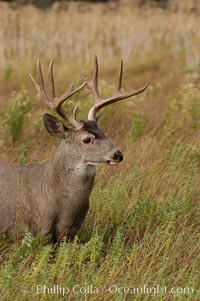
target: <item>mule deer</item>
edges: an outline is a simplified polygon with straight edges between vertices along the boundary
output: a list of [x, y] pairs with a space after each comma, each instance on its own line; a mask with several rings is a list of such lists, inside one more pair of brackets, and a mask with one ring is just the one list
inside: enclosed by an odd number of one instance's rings
[[[25, 229], [36, 235], [40, 229], [43, 235], [50, 233], [55, 241], [57, 241], [64, 236], [72, 240], [81, 225], [85, 217], [89, 207], [89, 196], [93, 187], [97, 164], [104, 163], [111, 165], [115, 165], [123, 160], [123, 155], [112, 143], [99, 128], [97, 124], [99, 116], [97, 112], [104, 107], [110, 104], [130, 97], [141, 93], [147, 88], [147, 84], [140, 89], [126, 93], [121, 92], [123, 65], [122, 61], [120, 69], [119, 77], [115, 93], [110, 97], [104, 99], [99, 96], [98, 85], [98, 62], [95, 56], [95, 69], [92, 81], [86, 81], [78, 87], [73, 87], [58, 98], [55, 93], [53, 73], [53, 60], [49, 66], [49, 76], [51, 95], [51, 99], [46, 94], [40, 62], [38, 61], [37, 68], [38, 82], [35, 81], [32, 75], [30, 76], [43, 101], [56, 111], [62, 118], [68, 122], [71, 127], [67, 127], [61, 121], [49, 114], [44, 114], [43, 118], [46, 129], [53, 136], [62, 139], [53, 162], [41, 164], [31, 164], [20, 169], [10, 164], [4, 163], [0, 163], [0, 231], [13, 230], [15, 229], [17, 221], [26, 226]], [[91, 91], [94, 99], [94, 103], [90, 109], [88, 115], [88, 120], [81, 121], [76, 118], [77, 106], [76, 106], [72, 115], [68, 114], [62, 107], [62, 104], [73, 95], [82, 90], [87, 85]]]

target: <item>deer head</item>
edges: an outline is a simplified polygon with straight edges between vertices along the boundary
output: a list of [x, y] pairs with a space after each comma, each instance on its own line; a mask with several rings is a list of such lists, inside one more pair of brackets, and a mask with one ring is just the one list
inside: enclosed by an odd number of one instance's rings
[[[50, 62], [49, 69], [49, 79], [51, 94], [51, 98], [48, 97], [45, 90], [40, 61], [38, 61], [37, 68], [38, 82], [36, 82], [30, 73], [30, 76], [42, 100], [52, 108], [54, 108], [61, 117], [69, 123], [71, 127], [69, 127], [53, 116], [49, 114], [44, 114], [43, 118], [46, 129], [51, 135], [63, 139], [65, 145], [70, 145], [72, 153], [76, 153], [76, 158], [78, 158], [79, 162], [90, 165], [94, 165], [102, 163], [106, 163], [113, 166], [123, 160], [123, 155], [107, 138], [103, 132], [99, 128], [97, 123], [101, 114], [97, 115], [97, 112], [104, 107], [115, 102], [122, 100], [141, 93], [147, 88], [147, 84], [140, 89], [126, 93], [122, 93], [121, 90], [123, 67], [123, 62], [121, 61], [119, 76], [116, 88], [116, 92], [110, 97], [104, 99], [99, 96], [98, 85], [98, 63], [96, 55], [95, 57], [95, 68], [93, 78], [92, 80], [83, 82], [80, 86], [75, 88], [74, 85], [67, 91], [59, 97], [56, 96], [54, 83], [53, 70], [53, 61]], [[62, 107], [62, 104], [73, 95], [82, 90], [86, 85], [92, 92], [94, 99], [94, 105], [89, 109], [88, 116], [88, 120], [85, 121], [77, 119], [76, 114], [78, 106], [76, 104], [72, 115], [68, 114]], [[66, 156], [68, 155], [69, 147], [63, 148], [66, 149]]]

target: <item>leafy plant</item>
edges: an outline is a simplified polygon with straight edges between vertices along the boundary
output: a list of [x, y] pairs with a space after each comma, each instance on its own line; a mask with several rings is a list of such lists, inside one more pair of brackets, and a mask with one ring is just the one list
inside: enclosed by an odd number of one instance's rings
[[27, 91], [23, 86], [19, 92], [13, 92], [9, 100], [9, 104], [5, 109], [4, 115], [5, 114], [4, 122], [7, 127], [8, 134], [9, 134], [13, 143], [13, 144], [18, 140], [19, 140], [23, 130], [26, 118], [28, 115], [31, 105], [30, 97], [28, 95]]

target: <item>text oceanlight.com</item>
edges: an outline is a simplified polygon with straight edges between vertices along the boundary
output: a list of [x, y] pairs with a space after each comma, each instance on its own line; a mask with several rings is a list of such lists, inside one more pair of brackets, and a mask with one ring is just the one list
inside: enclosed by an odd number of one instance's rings
[[136, 295], [143, 294], [153, 296], [161, 294], [184, 295], [194, 294], [194, 288], [190, 287], [176, 287], [168, 288], [165, 286], [158, 286], [160, 285], [153, 286], [145, 285], [138, 287], [129, 287], [117, 285], [116, 284], [106, 285], [101, 287], [97, 287], [91, 284], [83, 286], [77, 284], [71, 287], [56, 284], [54, 285], [48, 285], [40, 284], [36, 286], [36, 294], [59, 295], [64, 296], [68, 294], [104, 294], [104, 293], [111, 294], [129, 294]]

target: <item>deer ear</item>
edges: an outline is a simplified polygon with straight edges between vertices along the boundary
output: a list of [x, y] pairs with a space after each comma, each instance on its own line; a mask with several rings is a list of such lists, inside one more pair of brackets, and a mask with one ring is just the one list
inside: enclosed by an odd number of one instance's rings
[[53, 116], [49, 114], [45, 113], [43, 116], [43, 120], [46, 128], [49, 133], [53, 136], [59, 138], [65, 138], [68, 131], [68, 129], [63, 123]]

